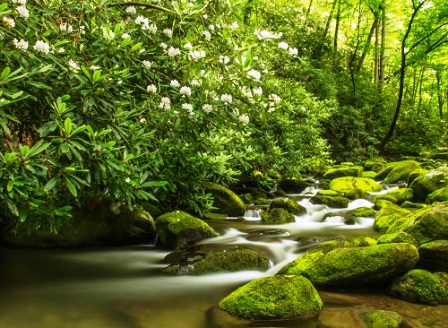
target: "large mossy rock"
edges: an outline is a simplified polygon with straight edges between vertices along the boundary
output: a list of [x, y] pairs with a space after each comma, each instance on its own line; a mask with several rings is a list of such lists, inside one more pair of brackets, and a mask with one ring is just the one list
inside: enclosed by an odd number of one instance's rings
[[438, 240], [448, 239], [448, 203], [439, 203], [435, 205], [421, 209], [402, 218], [396, 221], [392, 224], [387, 232], [390, 233], [403, 231], [409, 233], [418, 241], [420, 245], [423, 244]]
[[345, 197], [344, 197], [338, 192], [334, 190], [319, 190], [316, 195], [311, 198], [310, 201], [313, 204], [321, 204], [334, 208], [347, 208], [351, 200]]
[[416, 170], [420, 169], [421, 167], [420, 163], [415, 161], [410, 160], [408, 161], [402, 161], [397, 163], [392, 169], [387, 176], [384, 181], [384, 183], [393, 184], [401, 182], [403, 182], [407, 183], [408, 181], [409, 175]]
[[420, 258], [417, 267], [425, 269], [434, 272], [441, 271], [448, 272], [448, 240], [437, 240], [432, 242], [421, 245], [419, 249]]
[[291, 179], [285, 179], [281, 180], [278, 184], [278, 188], [289, 194], [297, 194], [303, 192], [306, 188], [310, 186], [310, 183], [302, 179], [293, 178]]
[[425, 270], [417, 269], [413, 269], [400, 277], [396, 278], [392, 284], [390, 290], [391, 294], [395, 297], [410, 302], [421, 302], [435, 304], [448, 302], [448, 295], [447, 284], [448, 274], [444, 273], [437, 273], [435, 274]]
[[[330, 189], [343, 193], [347, 198], [359, 198], [365, 195], [366, 193], [376, 191], [381, 191], [383, 188], [377, 182], [372, 179], [359, 177], [343, 177], [337, 178], [332, 180], [329, 185]], [[359, 194], [359, 197], [350, 197], [350, 195], [356, 195]]]
[[414, 245], [406, 243], [380, 244], [376, 244], [367, 246], [353, 246], [337, 247], [338, 244], [333, 242], [327, 242], [308, 252], [303, 256], [296, 260], [288, 264], [279, 271], [279, 274], [293, 274], [302, 275], [309, 279], [316, 287], [370, 287], [384, 284], [414, 267], [418, 260], [418, 250]]
[[364, 162], [363, 166], [366, 171], [373, 171], [378, 172], [380, 171], [386, 166], [387, 162], [385, 159], [379, 156], [375, 156], [369, 159]]
[[236, 246], [231, 248], [221, 249], [215, 249], [206, 246], [202, 246], [184, 251], [178, 251], [180, 254], [169, 254], [166, 258], [174, 257], [175, 259], [168, 267], [163, 270], [165, 273], [173, 275], [200, 275], [221, 272], [233, 272], [249, 270], [266, 271], [269, 267], [269, 259], [253, 250]]
[[375, 218], [374, 224], [373, 226], [374, 230], [382, 233], [386, 233], [392, 225], [398, 221], [398, 220], [403, 218], [412, 213], [409, 209], [404, 209], [392, 203], [389, 204], [384, 206], [376, 213]]
[[294, 214], [283, 208], [274, 208], [261, 213], [261, 217], [263, 222], [271, 224], [283, 224], [295, 222], [295, 218]]
[[[396, 243], [409, 243], [415, 245], [417, 248], [419, 245], [416, 239], [411, 235], [407, 233], [403, 232], [398, 233], [384, 234], [377, 238], [377, 244]], [[420, 251], [419, 249], [419, 253], [420, 255]]]
[[398, 189], [394, 189], [389, 191], [385, 194], [375, 196], [373, 200], [374, 203], [381, 199], [385, 199], [390, 201], [393, 203], [401, 205], [403, 202], [412, 200], [414, 195], [412, 189], [410, 188], [400, 188]]
[[206, 223], [200, 219], [194, 217], [187, 213], [180, 211], [175, 211], [164, 214], [156, 219], [156, 227], [160, 242], [164, 245], [176, 250], [190, 246], [201, 240], [212, 237], [218, 236], [218, 234]]
[[323, 303], [318, 293], [309, 280], [302, 276], [292, 275], [283, 275], [281, 276], [273, 276], [256, 279], [239, 288], [221, 300], [218, 304], [219, 308], [237, 317], [256, 321], [271, 320], [280, 320], [303, 319], [317, 317], [322, 309]]
[[373, 310], [375, 311], [370, 311], [363, 314], [363, 320], [367, 323], [369, 328], [400, 328], [404, 325], [404, 320], [402, 316], [398, 313], [394, 311], [378, 310]]
[[214, 212], [219, 213], [226, 214], [233, 217], [243, 216], [245, 212], [246, 207], [243, 201], [233, 192], [227, 188], [218, 184], [213, 183], [209, 182], [203, 182], [202, 186], [206, 191], [211, 193], [214, 198], [213, 205], [218, 209]]
[[269, 209], [280, 208], [282, 208], [290, 212], [295, 215], [302, 215], [307, 213], [306, 208], [299, 204], [296, 200], [289, 198], [276, 198], [271, 201]]
[[437, 169], [421, 175], [416, 178], [410, 185], [414, 192], [414, 196], [416, 200], [420, 201], [425, 202], [428, 195], [441, 188], [448, 187], [448, 167], [443, 166]]
[[443, 202], [448, 201], [448, 187], [444, 187], [433, 192], [427, 196], [427, 202], [430, 204], [432, 204], [436, 202]]
[[74, 211], [73, 217], [68, 223], [64, 224], [55, 232], [51, 231], [47, 228], [37, 229], [33, 226], [31, 227], [25, 222], [16, 227], [8, 227], [3, 230], [1, 234], [1, 238], [4, 243], [15, 246], [38, 247], [69, 247], [102, 246], [142, 243], [153, 243], [156, 236], [156, 230], [154, 221], [150, 214], [145, 211], [136, 209], [130, 212], [127, 208], [122, 209], [119, 214], [114, 214], [110, 209], [110, 203], [103, 201], [99, 201], [89, 200], [84, 208]]
[[361, 166], [339, 166], [341, 167], [336, 167], [328, 169], [325, 173], [323, 177], [325, 179], [329, 179], [329, 180], [341, 177], [348, 177], [346, 176], [355, 177], [362, 177], [363, 169]]

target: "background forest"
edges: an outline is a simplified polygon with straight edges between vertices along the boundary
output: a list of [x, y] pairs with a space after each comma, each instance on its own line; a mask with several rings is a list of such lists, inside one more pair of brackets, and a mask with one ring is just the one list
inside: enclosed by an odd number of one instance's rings
[[201, 213], [211, 207], [211, 196], [202, 189], [201, 182], [212, 181], [227, 185], [258, 172], [270, 177], [295, 177], [301, 172], [314, 174], [333, 161], [360, 161], [378, 154], [394, 157], [419, 154], [443, 145], [448, 107], [447, 45], [448, 37], [448, 3], [444, 1], [384, 0], [281, 1], [247, 0], [122, 2], [101, 0], [75, 1], [41, 0], [11, 0], [0, 3], [0, 210], [2, 217], [32, 223], [36, 227], [55, 229], [69, 217], [73, 207], [82, 207], [86, 199], [101, 198], [112, 202], [111, 210], [117, 211], [124, 206], [131, 208], [144, 202]]

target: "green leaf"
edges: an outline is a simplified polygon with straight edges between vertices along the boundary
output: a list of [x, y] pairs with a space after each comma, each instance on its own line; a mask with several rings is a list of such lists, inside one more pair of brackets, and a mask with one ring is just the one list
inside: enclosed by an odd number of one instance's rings
[[21, 153], [23, 157], [26, 157], [28, 155], [29, 151], [29, 147], [27, 145], [23, 145], [21, 148]]
[[63, 143], [60, 148], [63, 154], [64, 152], [64, 154], [68, 153], [70, 149], [68, 144], [67, 143]]
[[74, 184], [70, 178], [66, 177], [65, 178], [65, 179], [67, 187], [72, 195], [75, 197], [77, 197], [77, 190]]
[[14, 187], [14, 182], [10, 180], [7, 185], [7, 191], [8, 193], [12, 191]]
[[73, 127], [71, 119], [68, 116], [65, 120], [64, 125], [64, 129], [66, 134], [69, 135], [70, 135], [72, 131], [72, 127]]
[[142, 184], [141, 187], [163, 187], [169, 183], [166, 181], [150, 181]]
[[54, 177], [48, 181], [44, 187], [44, 190], [47, 192], [51, 190], [55, 187], [59, 180], [59, 177]]
[[43, 140], [41, 140], [33, 146], [29, 152], [26, 157], [31, 157], [36, 155], [42, 152], [51, 145], [49, 144], [51, 143], [43, 143]]
[[1, 81], [2, 80], [5, 80], [8, 76], [10, 73], [11, 69], [9, 67], [5, 67], [2, 72], [0, 76]]
[[91, 74], [90, 73], [84, 65], [81, 65], [81, 68], [82, 70], [89, 80], [92, 80]]
[[136, 44], [131, 48], [130, 52], [134, 52], [140, 49], [143, 43], [141, 42], [140, 42]]
[[5, 10], [8, 6], [8, 4], [6, 3], [4, 3], [0, 5], [0, 12]]

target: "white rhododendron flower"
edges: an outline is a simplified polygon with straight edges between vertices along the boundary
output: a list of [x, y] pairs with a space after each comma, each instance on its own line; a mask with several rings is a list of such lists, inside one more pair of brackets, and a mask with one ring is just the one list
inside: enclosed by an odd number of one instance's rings
[[15, 22], [13, 18], [7, 17], [3, 17], [3, 21], [5, 24], [7, 28], [11, 28], [15, 27]]
[[243, 114], [239, 116], [239, 121], [244, 124], [248, 124], [249, 123], [249, 119], [248, 115], [244, 114]]
[[51, 51], [50, 50], [49, 44], [39, 39], [33, 47], [37, 52], [41, 52], [45, 54], [47, 54]]
[[292, 56], [297, 56], [298, 54], [298, 49], [296, 48], [289, 48], [289, 54]]
[[284, 49], [285, 50], [289, 48], [289, 47], [288, 43], [287, 43], [283, 41], [279, 43], [278, 46], [280, 49]]
[[102, 68], [100, 66], [96, 65], [92, 65], [88, 68], [91, 70], [95, 70], [93, 71], [97, 70], [99, 70]]
[[226, 94], [222, 94], [220, 99], [222, 99], [220, 100], [226, 103], [232, 103], [233, 100], [232, 95]]
[[263, 93], [263, 91], [261, 87], [257, 88], [254, 88], [253, 90], [253, 94], [256, 96], [261, 96]]
[[191, 96], [191, 89], [189, 87], [185, 86], [183, 86], [180, 90], [180, 94], [183, 95], [187, 96]]
[[193, 110], [193, 106], [191, 104], [185, 103], [183, 105], [182, 103], [182, 108], [187, 110], [191, 111]]
[[274, 103], [278, 103], [282, 100], [281, 99], [278, 95], [274, 94], [270, 94], [272, 95], [269, 95], [269, 99], [273, 101]]
[[18, 13], [20, 17], [25, 19], [29, 18], [29, 13], [28, 9], [23, 5], [21, 5], [17, 7], [16, 10]]
[[178, 55], [180, 55], [181, 52], [179, 48], [170, 47], [168, 50], [168, 56], [170, 57], [174, 57]]
[[173, 34], [173, 30], [169, 29], [164, 29], [162, 32], [164, 35], [170, 38], [171, 38]]
[[180, 83], [176, 80], [171, 80], [170, 85], [171, 87], [175, 87], [176, 88], [180, 87]]
[[143, 61], [142, 62], [142, 63], [145, 68], [149, 69], [151, 68], [153, 63], [149, 61], [145, 60]]
[[157, 93], [157, 87], [153, 84], [149, 85], [147, 87], [147, 92], [154, 93], [154, 94]]
[[210, 41], [211, 39], [211, 33], [207, 30], [206, 30], [202, 32], [202, 36], [203, 34], [204, 36], [206, 40], [206, 41]]
[[80, 68], [78, 64], [74, 61], [71, 58], [68, 63], [69, 67], [72, 71], [77, 72]]
[[219, 64], [220, 63], [226, 64], [230, 62], [230, 58], [227, 56], [220, 56], [218, 60]]
[[272, 33], [266, 30], [256, 30], [254, 33], [257, 37], [260, 40], [277, 39], [281, 37], [282, 37], [282, 33]]
[[258, 81], [261, 77], [261, 73], [258, 71], [254, 69], [250, 70], [247, 74], [247, 76], [254, 79]]
[[190, 58], [194, 60], [194, 61], [198, 61], [200, 59], [205, 57], [206, 55], [205, 51], [203, 50], [200, 50], [196, 51], [190, 51], [189, 54]]
[[213, 111], [213, 106], [209, 104], [204, 104], [202, 107], [202, 108], [205, 112], [209, 113]]
[[159, 107], [162, 109], [170, 109], [171, 107], [171, 102], [169, 98], [167, 97], [163, 97], [160, 102]]
[[126, 12], [129, 14], [135, 14], [136, 12], [136, 8], [133, 6], [129, 6], [126, 8]]
[[15, 38], [13, 41], [15, 48], [20, 49], [18, 50], [24, 51], [28, 49], [28, 42], [22, 39], [19, 41]]

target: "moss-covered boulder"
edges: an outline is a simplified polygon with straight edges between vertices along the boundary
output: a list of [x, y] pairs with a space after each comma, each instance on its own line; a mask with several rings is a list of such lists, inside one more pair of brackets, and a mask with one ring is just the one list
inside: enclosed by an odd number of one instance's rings
[[401, 315], [394, 311], [378, 310], [373, 310], [375, 311], [370, 311], [363, 314], [363, 319], [367, 324], [368, 328], [398, 328], [402, 327], [404, 323], [404, 319]]
[[409, 233], [418, 241], [420, 245], [423, 244], [438, 240], [448, 239], [448, 203], [439, 203], [433, 206], [421, 209], [402, 218], [396, 221], [392, 224], [387, 232], [390, 233], [403, 231]]
[[176, 260], [163, 270], [166, 273], [172, 275], [200, 275], [219, 272], [234, 272], [248, 270], [266, 271], [269, 267], [269, 259], [253, 250], [236, 246], [224, 249], [215, 249], [205, 246], [195, 248], [183, 251], [175, 256]]
[[398, 189], [394, 189], [389, 191], [385, 194], [378, 195], [374, 197], [373, 201], [374, 203], [378, 201], [380, 199], [385, 199], [391, 201], [392, 203], [399, 204], [399, 205], [406, 201], [411, 201], [413, 198], [413, 190], [410, 188], [400, 188]]
[[418, 269], [414, 269], [395, 279], [391, 286], [390, 291], [393, 296], [400, 299], [410, 302], [421, 302], [435, 304], [448, 302], [448, 292], [445, 283], [444, 278], [438, 275], [425, 270]]
[[377, 174], [377, 172], [373, 171], [363, 171], [362, 176], [362, 177], [367, 178], [375, 179], [375, 178]]
[[375, 218], [374, 224], [373, 226], [374, 230], [382, 233], [386, 233], [393, 224], [398, 220], [405, 217], [411, 213], [411, 211], [407, 209], [402, 208], [397, 205], [391, 203], [386, 206], [384, 206], [376, 213]]
[[419, 245], [416, 239], [411, 235], [405, 232], [399, 232], [397, 233], [393, 233], [381, 235], [377, 240], [377, 244], [396, 243], [409, 243], [415, 245], [417, 248]]
[[319, 190], [316, 195], [311, 198], [310, 202], [314, 204], [321, 204], [325, 205], [329, 207], [338, 208], [347, 208], [351, 200], [345, 197], [344, 197], [338, 192], [334, 190]]
[[130, 212], [127, 208], [120, 209], [119, 213], [113, 213], [110, 209], [110, 203], [102, 200], [87, 200], [84, 208], [74, 210], [72, 219], [68, 222], [60, 227], [57, 232], [52, 231], [48, 228], [36, 229], [34, 225], [30, 227], [27, 221], [15, 227], [9, 226], [1, 231], [1, 238], [4, 243], [15, 246], [38, 247], [71, 247], [115, 245], [142, 243], [153, 243], [156, 236], [156, 232], [154, 220], [148, 212], [136, 209]]
[[427, 207], [429, 206], [426, 204], [420, 203], [416, 203], [408, 201], [406, 201], [401, 204], [402, 209], [403, 208], [412, 209], [421, 209]]
[[421, 168], [414, 171], [409, 175], [408, 180], [408, 185], [409, 185], [417, 178], [430, 172], [429, 170], [422, 168]]
[[448, 272], [448, 240], [437, 240], [432, 242], [421, 245], [419, 249], [420, 258], [417, 267], [425, 269], [434, 272], [441, 271]]
[[436, 202], [443, 202], [448, 201], [448, 187], [444, 187], [433, 192], [427, 196], [427, 202], [430, 204], [432, 204]]
[[339, 166], [341, 167], [336, 167], [328, 169], [325, 173], [323, 177], [324, 179], [328, 179], [330, 180], [341, 177], [348, 177], [346, 176], [355, 177], [362, 177], [363, 168], [360, 166]]
[[397, 163], [392, 169], [387, 176], [384, 181], [385, 183], [392, 184], [396, 183], [403, 182], [407, 183], [408, 181], [409, 175], [414, 171], [421, 168], [421, 167], [420, 163], [415, 161], [409, 160], [405, 161], [402, 161]]
[[379, 156], [374, 156], [374, 157], [367, 159], [363, 164], [364, 170], [369, 171], [369, 170], [377, 172], [381, 171], [386, 165], [387, 163], [387, 161], [383, 158]]
[[428, 195], [441, 188], [448, 187], [448, 167], [443, 166], [435, 170], [433, 170], [425, 174], [418, 176], [410, 185], [414, 192], [414, 199], [420, 201], [425, 202]]
[[295, 222], [295, 218], [294, 214], [283, 208], [274, 208], [261, 213], [261, 217], [263, 222], [271, 224], [282, 224]]
[[350, 194], [354, 194], [356, 195], [355, 191], [359, 191], [359, 195], [362, 196], [366, 193], [374, 191], [381, 191], [383, 188], [377, 182], [372, 179], [359, 177], [343, 177], [337, 178], [332, 180], [329, 185], [330, 189], [343, 193], [347, 198], [352, 198], [347, 196]]
[[376, 214], [375, 210], [369, 207], [360, 207], [358, 208], [357, 208], [348, 212], [347, 214], [354, 217], [372, 217]]
[[229, 216], [235, 217], [244, 215], [245, 210], [246, 208], [244, 202], [233, 192], [227, 188], [223, 186], [214, 183], [208, 182], [203, 182], [202, 186], [207, 192], [211, 193], [214, 199], [213, 204], [217, 209], [215, 212], [218, 213], [226, 214]]
[[273, 276], [256, 279], [239, 288], [221, 300], [218, 304], [219, 308], [237, 317], [256, 321], [271, 320], [279, 320], [306, 319], [318, 316], [322, 309], [323, 303], [318, 293], [309, 280], [302, 276], [290, 275], [284, 275], [282, 276]]
[[310, 186], [310, 183], [302, 179], [294, 178], [290, 179], [282, 179], [278, 184], [278, 188], [289, 194], [297, 194], [303, 192], [306, 188]]
[[327, 242], [308, 252], [303, 256], [296, 260], [288, 264], [279, 271], [279, 274], [293, 274], [302, 275], [309, 279], [316, 287], [371, 287], [375, 285], [382, 285], [413, 268], [418, 260], [418, 250], [414, 245], [406, 243], [380, 244], [376, 244], [368, 246], [357, 246], [337, 247], [334, 242]]
[[307, 213], [306, 208], [299, 204], [296, 200], [289, 198], [276, 198], [271, 201], [269, 209], [280, 208], [282, 208], [294, 214], [295, 215], [302, 215]]
[[180, 211], [175, 211], [173, 212], [167, 213], [157, 218], [156, 223], [157, 232], [161, 243], [166, 246], [175, 249], [180, 249], [192, 245], [201, 240], [212, 237], [219, 236], [208, 224], [201, 220], [190, 215], [190, 214]]

